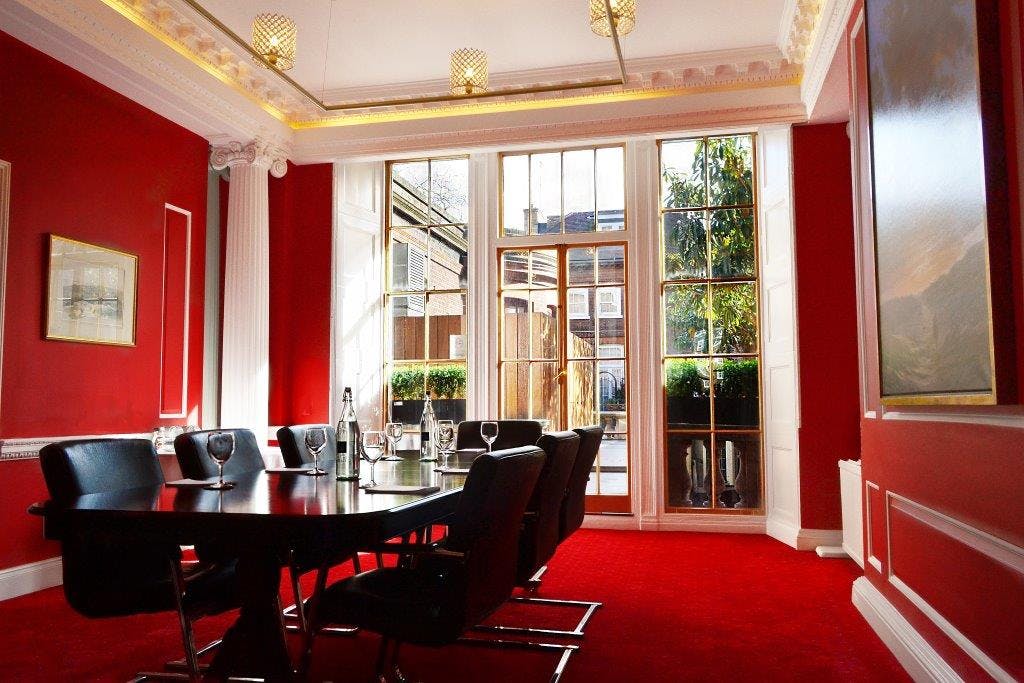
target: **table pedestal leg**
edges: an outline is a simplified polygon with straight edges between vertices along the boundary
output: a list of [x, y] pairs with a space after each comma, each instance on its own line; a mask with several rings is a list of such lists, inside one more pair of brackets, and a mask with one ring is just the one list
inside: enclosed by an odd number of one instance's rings
[[236, 571], [241, 604], [240, 616], [227, 631], [212, 663], [210, 672], [213, 676], [224, 678], [228, 676], [255, 677], [271, 680], [286, 680], [292, 675], [292, 667], [287, 647], [279, 599], [280, 564], [275, 554], [269, 553], [246, 553], [239, 558]]

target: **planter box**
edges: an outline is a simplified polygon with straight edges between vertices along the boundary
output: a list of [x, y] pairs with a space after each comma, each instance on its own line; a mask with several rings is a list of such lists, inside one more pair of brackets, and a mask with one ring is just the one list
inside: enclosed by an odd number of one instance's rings
[[[422, 416], [424, 401], [420, 400], [391, 401], [391, 420], [407, 424], [418, 425]], [[439, 399], [432, 402], [436, 418], [453, 420], [456, 424], [465, 420], [466, 408], [466, 399]]]
[[669, 397], [667, 401], [667, 417], [669, 425], [675, 427], [684, 427], [700, 429], [708, 429], [710, 424], [710, 400], [705, 398], [695, 398], [689, 397], [683, 398]]

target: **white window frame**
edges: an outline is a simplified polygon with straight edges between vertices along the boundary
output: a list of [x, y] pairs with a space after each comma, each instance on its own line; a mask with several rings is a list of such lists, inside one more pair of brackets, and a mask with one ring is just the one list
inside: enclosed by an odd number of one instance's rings
[[[590, 319], [589, 302], [589, 290], [585, 288], [569, 288], [567, 291], [567, 315], [570, 320]], [[577, 296], [578, 300], [574, 300]]]
[[[595, 306], [595, 318], [602, 318], [609, 319], [622, 318], [622, 291], [620, 287], [599, 287], [596, 289]], [[602, 295], [612, 294], [612, 301], [602, 301]], [[605, 304], [611, 304], [611, 312], [604, 312], [603, 308]]]

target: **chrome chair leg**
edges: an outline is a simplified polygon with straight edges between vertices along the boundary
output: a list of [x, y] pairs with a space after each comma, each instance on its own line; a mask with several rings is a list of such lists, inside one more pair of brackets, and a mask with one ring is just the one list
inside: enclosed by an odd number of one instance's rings
[[483, 647], [538, 650], [545, 651], [561, 651], [561, 654], [550, 679], [548, 683], [558, 683], [563, 675], [572, 654], [579, 650], [580, 646], [575, 644], [566, 644], [512, 640], [473, 638], [462, 637], [458, 642], [462, 644]]
[[191, 680], [200, 681], [202, 676], [199, 666], [194, 640], [192, 621], [186, 613], [183, 600], [185, 588], [185, 584], [180, 563], [176, 558], [170, 558], [171, 570], [176, 605], [185, 653], [185, 660], [188, 675]]
[[572, 608], [581, 608], [585, 610], [582, 617], [572, 630], [496, 625], [479, 625], [473, 628], [477, 631], [543, 635], [562, 637], [583, 638], [586, 625], [597, 610], [603, 606], [602, 602], [568, 600], [519, 596], [514, 596], [509, 600], [514, 602]]

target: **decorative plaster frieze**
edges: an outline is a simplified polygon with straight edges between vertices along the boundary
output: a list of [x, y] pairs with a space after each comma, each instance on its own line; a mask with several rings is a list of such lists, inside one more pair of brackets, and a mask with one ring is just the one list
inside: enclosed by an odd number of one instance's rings
[[211, 164], [215, 171], [241, 164], [252, 165], [266, 169], [275, 177], [279, 178], [284, 176], [287, 171], [288, 152], [284, 149], [261, 139], [257, 139], [244, 145], [236, 140], [223, 145], [213, 147], [211, 151]]
[[803, 64], [812, 42], [821, 17], [822, 9], [826, 0], [788, 0], [784, 9], [779, 47], [785, 58], [796, 64]]
[[818, 19], [816, 32], [805, 54], [804, 71], [801, 87], [801, 98], [810, 113], [813, 109], [827, 76], [837, 49], [845, 33], [846, 25], [853, 7], [855, 0], [825, 0]]

